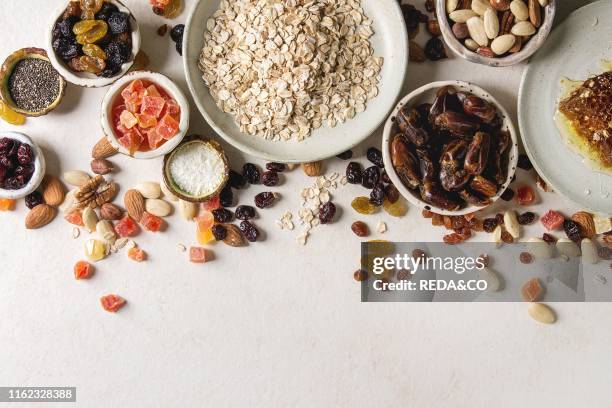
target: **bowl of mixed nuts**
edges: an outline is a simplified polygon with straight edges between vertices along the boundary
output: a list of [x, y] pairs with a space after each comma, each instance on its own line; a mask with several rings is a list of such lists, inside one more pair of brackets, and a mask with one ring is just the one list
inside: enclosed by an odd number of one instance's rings
[[82, 87], [101, 87], [108, 86], [127, 73], [140, 49], [141, 37], [138, 23], [129, 9], [118, 0], [72, 0], [63, 5], [54, 16], [49, 28], [47, 50], [53, 67], [69, 82]]
[[404, 197], [414, 205], [441, 215], [464, 215], [480, 210], [496, 201], [511, 183], [518, 162], [518, 141], [516, 132], [508, 113], [496, 99], [480, 87], [463, 81], [454, 80], [434, 82], [420, 87], [401, 100], [385, 124], [382, 146], [385, 169], [390, 179]]
[[556, 10], [556, 0], [436, 0], [436, 11], [441, 32], [447, 45], [456, 54], [472, 62], [498, 67], [514, 65], [528, 58], [542, 46], [551, 31]]

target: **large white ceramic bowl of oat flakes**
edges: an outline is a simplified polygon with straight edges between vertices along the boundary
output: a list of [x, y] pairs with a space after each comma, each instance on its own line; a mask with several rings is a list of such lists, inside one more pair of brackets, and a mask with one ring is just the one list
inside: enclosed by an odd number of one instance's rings
[[231, 115], [222, 111], [216, 104], [202, 78], [202, 73], [198, 66], [199, 58], [204, 45], [204, 34], [207, 29], [207, 22], [219, 8], [220, 0], [199, 0], [191, 9], [186, 25], [183, 41], [183, 56], [185, 73], [188, 85], [198, 109], [209, 124], [224, 140], [243, 152], [266, 160], [284, 162], [310, 162], [330, 157], [345, 151], [361, 142], [377, 130], [395, 105], [402, 87], [408, 63], [408, 37], [403, 17], [397, 0], [362, 0], [362, 5], [365, 15], [371, 19], [374, 34], [370, 39], [375, 56], [384, 58], [384, 62], [381, 70], [377, 96], [367, 102], [366, 109], [345, 122], [332, 127], [322, 126], [302, 141], [292, 140], [268, 140], [260, 136], [242, 133]]

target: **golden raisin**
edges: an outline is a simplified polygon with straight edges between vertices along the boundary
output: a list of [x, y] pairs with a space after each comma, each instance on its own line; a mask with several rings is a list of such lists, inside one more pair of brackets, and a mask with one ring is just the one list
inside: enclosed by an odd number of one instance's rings
[[372, 214], [377, 211], [377, 207], [370, 203], [369, 198], [362, 196], [356, 198], [352, 201], [351, 205], [354, 210], [361, 214]]
[[87, 44], [82, 47], [82, 49], [84, 54], [90, 57], [97, 58], [104, 60], [106, 60], [107, 56], [103, 49], [97, 45], [93, 44]]
[[383, 203], [383, 207], [386, 212], [392, 216], [397, 217], [401, 217], [405, 215], [407, 211], [407, 207], [405, 201], [400, 198], [395, 203], [391, 203], [386, 197]]

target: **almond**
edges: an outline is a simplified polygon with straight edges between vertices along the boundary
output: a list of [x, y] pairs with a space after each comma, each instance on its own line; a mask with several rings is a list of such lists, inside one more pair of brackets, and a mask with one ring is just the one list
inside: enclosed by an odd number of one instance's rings
[[547, 6], [549, 2], [549, 0], [538, 0], [540, 5], [543, 7]]
[[515, 43], [516, 39], [515, 35], [510, 34], [506, 34], [498, 37], [494, 39], [491, 45], [491, 48], [494, 53], [498, 55], [502, 55], [509, 51]]
[[469, 18], [466, 22], [470, 36], [473, 40], [477, 42], [481, 47], [487, 47], [489, 40], [486, 34], [483, 20], [477, 16], [473, 17]]
[[136, 185], [135, 189], [141, 193], [143, 197], [150, 199], [158, 199], [161, 195], [161, 188], [159, 183], [155, 182], [149, 182], [141, 182]]
[[45, 203], [51, 206], [58, 206], [62, 204], [65, 197], [66, 191], [64, 186], [59, 179], [55, 177], [50, 175], [46, 175], [43, 182], [43, 196]]
[[63, 178], [65, 182], [73, 186], [81, 187], [88, 183], [91, 179], [90, 175], [83, 171], [79, 170], [70, 170], [72, 171], [67, 171], [63, 173]]
[[105, 159], [95, 159], [91, 161], [91, 168], [93, 173], [101, 175], [105, 175], [112, 172], [114, 169], [114, 165], [109, 161]]
[[120, 208], [114, 204], [110, 203], [106, 203], [101, 206], [100, 211], [101, 218], [105, 220], [118, 220], [122, 218], [124, 211]]
[[410, 61], [417, 62], [423, 62], [427, 59], [426, 58], [423, 48], [415, 42], [411, 40], [410, 42], [409, 40], [409, 57]]
[[535, 320], [541, 323], [547, 324], [551, 324], [555, 322], [556, 318], [555, 314], [552, 309], [545, 305], [541, 303], [530, 303], [528, 310], [529, 315]]
[[147, 199], [145, 202], [145, 207], [147, 212], [156, 216], [161, 217], [165, 217], [169, 215], [172, 211], [172, 206], [167, 202], [163, 200], [159, 199]]
[[529, 19], [529, 12], [528, 7], [523, 0], [513, 0], [510, 4], [510, 9], [511, 11], [514, 15], [517, 21], [525, 21]]
[[303, 163], [302, 164], [302, 168], [305, 174], [311, 177], [316, 177], [322, 175], [323, 162], [321, 161], [315, 161], [317, 162]]
[[225, 225], [227, 232], [226, 238], [222, 241], [226, 244], [230, 246], [237, 247], [243, 246], [247, 243], [239, 228], [232, 224], [227, 224]]
[[111, 145], [106, 136], [104, 136], [95, 145], [92, 150], [92, 158], [97, 159], [104, 159], [112, 156], [116, 154], [117, 150]]
[[134, 189], [130, 189], [125, 193], [124, 198], [124, 204], [127, 211], [130, 216], [135, 220], [139, 222], [145, 210], [145, 201], [143, 195], [139, 191]]
[[593, 217], [590, 213], [582, 211], [576, 213], [571, 216], [571, 220], [575, 222], [579, 225], [582, 238], [593, 238], [596, 234], [596, 229]]
[[469, 19], [473, 17], [477, 16], [477, 14], [471, 10], [457, 10], [455, 11], [454, 11], [449, 14], [449, 18], [454, 22], [465, 23]]
[[[489, 7], [484, 14], [484, 24], [486, 36], [490, 39], [494, 39], [498, 36], [499, 32], [499, 20], [496, 11]], [[491, 48], [495, 51], [492, 45]]]
[[477, 51], [479, 47], [478, 43], [477, 43], [473, 40], [471, 38], [467, 38], [464, 43], [465, 47], [472, 51], [477, 52]]
[[179, 199], [179, 206], [180, 212], [184, 219], [188, 220], [186, 221], [191, 221], [197, 216], [198, 212], [198, 208], [197, 204], [187, 201]]
[[510, 0], [490, 0], [490, 3], [493, 8], [499, 11], [504, 11], [509, 10], [510, 6]]
[[30, 210], [27, 215], [25, 221], [25, 227], [28, 229], [37, 229], [42, 227], [48, 224], [55, 218], [56, 214], [56, 209], [46, 204], [39, 204]]
[[446, 9], [447, 13], [450, 13], [456, 10], [458, 6], [459, 1], [457, 0], [446, 0]]
[[481, 16], [483, 16], [487, 9], [490, 9], [491, 7], [489, 2], [485, 0], [472, 0], [471, 7], [472, 10], [477, 14]]
[[83, 209], [82, 216], [83, 223], [85, 227], [90, 231], [88, 232], [95, 232], [99, 219], [96, 213], [92, 208], [88, 207], [87, 207]]
[[528, 21], [520, 21], [514, 25], [511, 30], [511, 33], [517, 36], [529, 36], [533, 35], [536, 31], [535, 27]]
[[542, 24], [542, 19], [541, 8], [537, 0], [529, 0], [528, 6], [529, 14], [529, 19], [533, 26], [538, 27]]

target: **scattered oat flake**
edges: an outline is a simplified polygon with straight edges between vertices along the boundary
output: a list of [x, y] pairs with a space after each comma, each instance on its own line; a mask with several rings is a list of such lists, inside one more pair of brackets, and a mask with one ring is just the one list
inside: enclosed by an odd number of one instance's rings
[[125, 245], [126, 249], [130, 250], [131, 249], [135, 248], [137, 245], [135, 241], [131, 240], [127, 240]]
[[79, 237], [80, 235], [80, 229], [78, 227], [74, 227], [72, 231], [72, 238], [75, 239]]
[[118, 239], [117, 239], [114, 245], [117, 250], [119, 250], [125, 247], [129, 240], [130, 239], [124, 238], [120, 238]]
[[178, 246], [177, 246], [179, 251], [181, 252], [185, 252], [186, 250], [186, 246], [182, 244], [178, 244]]
[[385, 233], [387, 230], [387, 226], [385, 222], [381, 221], [380, 220], [377, 224], [377, 229], [378, 233]]

